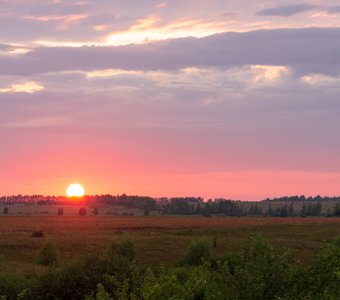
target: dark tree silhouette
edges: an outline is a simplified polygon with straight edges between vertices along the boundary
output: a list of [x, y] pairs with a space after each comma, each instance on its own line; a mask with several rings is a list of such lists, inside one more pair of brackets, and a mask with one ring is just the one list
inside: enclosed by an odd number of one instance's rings
[[92, 208], [94, 209], [92, 211], [93, 215], [98, 215], [99, 214], [99, 210], [97, 206], [96, 206]]
[[84, 216], [88, 213], [87, 212], [86, 208], [83, 207], [79, 209], [79, 214], [80, 216]]

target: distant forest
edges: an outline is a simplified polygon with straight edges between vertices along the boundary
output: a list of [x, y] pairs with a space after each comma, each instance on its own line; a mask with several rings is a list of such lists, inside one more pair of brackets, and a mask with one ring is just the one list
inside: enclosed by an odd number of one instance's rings
[[[157, 214], [178, 215], [202, 215], [206, 217], [210, 217], [215, 215], [224, 216], [265, 216], [278, 217], [309, 216], [340, 216], [340, 197], [324, 197], [318, 196], [314, 197], [296, 196], [289, 196], [258, 201], [247, 201], [231, 200], [222, 198], [210, 199], [207, 201], [200, 197], [153, 198], [144, 196], [128, 195], [124, 194], [120, 195], [99, 195], [85, 196], [77, 200], [78, 203], [92, 207], [103, 205], [122, 206], [128, 208], [137, 208], [143, 210], [146, 217], [152, 212], [157, 212]], [[66, 205], [74, 202], [68, 198], [63, 196], [57, 197], [56, 196], [26, 195], [19, 195], [15, 196], [6, 196], [0, 197], [0, 203], [5, 206], [3, 213], [8, 214], [8, 206], [21, 203], [27, 204], [48, 205]]]

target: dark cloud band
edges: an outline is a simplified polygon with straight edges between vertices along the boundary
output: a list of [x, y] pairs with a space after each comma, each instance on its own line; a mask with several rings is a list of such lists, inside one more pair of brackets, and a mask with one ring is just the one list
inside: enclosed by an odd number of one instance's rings
[[82, 47], [53, 47], [38, 48], [33, 51], [20, 56], [0, 58], [0, 69], [2, 75], [33, 75], [50, 72], [71, 71], [87, 71], [114, 68], [130, 70], [177, 70], [189, 67], [210, 67], [229, 68], [247, 65], [281, 65], [290, 67], [299, 74], [317, 73], [331, 75], [338, 75], [340, 68], [340, 62], [338, 58], [340, 51], [340, 29], [336, 28], [326, 29], [303, 29], [265, 30], [242, 33], [224, 33], [202, 38], [186, 38], [148, 44], [113, 47], [86, 46]]

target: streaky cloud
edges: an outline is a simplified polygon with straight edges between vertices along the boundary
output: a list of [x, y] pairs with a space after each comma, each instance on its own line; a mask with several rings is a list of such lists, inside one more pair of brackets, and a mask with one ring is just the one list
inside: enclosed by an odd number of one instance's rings
[[338, 58], [340, 51], [340, 28], [319, 29], [315, 28], [308, 29], [287, 29], [263, 30], [241, 33], [233, 32], [218, 34], [202, 38], [185, 38], [147, 44], [143, 45], [111, 46], [55, 47], [41, 47], [17, 57], [0, 57], [0, 75], [34, 75], [51, 72], [72, 71], [96, 71], [102, 69], [118, 69], [144, 71], [155, 70], [177, 70], [190, 67], [214, 67], [226, 69], [248, 65], [258, 65], [287, 66], [300, 76], [312, 73], [316, 73], [334, 76], [340, 73], [340, 62]]
[[309, 11], [324, 11], [329, 14], [335, 14], [340, 13], [340, 6], [329, 6], [315, 5], [303, 3], [298, 4], [273, 7], [272, 8], [268, 8], [261, 10], [256, 13], [257, 16], [275, 16], [288, 17], [292, 16]]
[[316, 8], [316, 6], [311, 4], [301, 3], [302, 4], [287, 5], [283, 6], [279, 6], [271, 8], [263, 9], [256, 13], [256, 15], [261, 16], [281, 16], [286, 17], [295, 15], [306, 11], [311, 10]]

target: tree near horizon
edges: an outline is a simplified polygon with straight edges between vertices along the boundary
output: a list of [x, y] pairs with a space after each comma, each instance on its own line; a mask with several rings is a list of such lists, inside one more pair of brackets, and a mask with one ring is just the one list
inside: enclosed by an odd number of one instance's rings
[[82, 207], [79, 209], [79, 214], [80, 216], [84, 216], [88, 213], [87, 212], [86, 208]]

